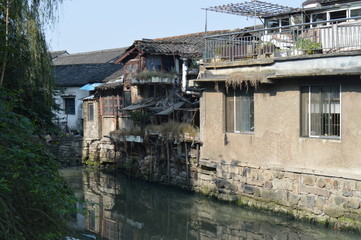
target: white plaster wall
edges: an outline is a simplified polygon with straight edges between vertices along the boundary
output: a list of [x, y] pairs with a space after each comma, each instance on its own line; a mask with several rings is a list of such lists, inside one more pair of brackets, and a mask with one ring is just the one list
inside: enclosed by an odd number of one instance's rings
[[82, 98], [89, 96], [89, 91], [79, 90], [79, 87], [70, 87], [68, 88], [64, 88], [58, 95], [54, 96], [56, 103], [59, 105], [60, 109], [64, 109], [65, 105], [62, 96], [66, 96], [73, 95], [75, 96], [75, 115], [66, 115], [63, 110], [61, 110], [55, 113], [57, 117], [62, 124], [64, 124], [67, 122], [68, 127], [72, 130], [76, 130], [80, 131], [83, 129], [82, 122]]

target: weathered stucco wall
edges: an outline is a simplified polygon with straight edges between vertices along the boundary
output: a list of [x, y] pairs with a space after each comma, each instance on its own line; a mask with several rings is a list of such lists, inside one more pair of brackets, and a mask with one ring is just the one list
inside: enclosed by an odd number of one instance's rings
[[[90, 139], [98, 139], [100, 138], [99, 127], [99, 113], [98, 111], [99, 107], [99, 103], [100, 102], [91, 100], [92, 101], [84, 101], [83, 106], [84, 127], [84, 134], [85, 140]], [[89, 120], [89, 104], [93, 104], [93, 110], [94, 115], [93, 116], [93, 120]]]
[[[84, 139], [82, 153], [82, 158], [83, 162], [100, 162], [98, 163], [107, 162], [114, 162], [115, 153], [114, 148], [109, 138], [110, 132], [116, 130], [117, 123], [119, 129], [131, 129], [133, 125], [130, 118], [124, 117], [118, 117], [118, 124], [113, 116], [100, 116], [99, 109], [99, 102], [94, 100], [89, 100], [83, 102], [84, 116]], [[88, 112], [90, 110], [88, 109], [89, 103], [92, 103], [94, 107], [94, 118], [91, 122], [88, 118], [89, 116]]]
[[[291, 214], [297, 218], [308, 219], [338, 228], [346, 228], [361, 229], [360, 207], [361, 185], [361, 165], [360, 161], [361, 151], [361, 128], [358, 120], [361, 116], [361, 99], [360, 66], [355, 61], [360, 56], [342, 57], [319, 59], [298, 59], [291, 61], [273, 62], [265, 62], [262, 68], [255, 66], [222, 66], [225, 68], [210, 67], [204, 72], [205, 80], [198, 82], [207, 89], [202, 95], [200, 107], [200, 124], [202, 145], [200, 167], [197, 168], [193, 186], [196, 190], [227, 200], [237, 201], [241, 204]], [[301, 101], [300, 87], [312, 85], [329, 85], [341, 84], [341, 138], [322, 138], [300, 137]], [[259, 74], [259, 69], [273, 71], [273, 75], [267, 84], [260, 84], [254, 93], [254, 134], [230, 133], [225, 132], [225, 93], [224, 82], [230, 74], [242, 71], [248, 74], [253, 71], [255, 75]], [[211, 81], [206, 78], [219, 79]]]
[[301, 172], [311, 172], [333, 176], [344, 177], [353, 177], [361, 180], [361, 165], [359, 161], [361, 154], [361, 128], [355, 120], [361, 118], [361, 93], [361, 84], [356, 84], [356, 80], [341, 80], [341, 99], [342, 117], [341, 124], [342, 130], [341, 139], [334, 139], [306, 138], [300, 137], [300, 85], [317, 84], [323, 83], [327, 84], [336, 83], [340, 81], [330, 78], [323, 80], [310, 79], [306, 80], [280, 80], [274, 85], [260, 85], [254, 96], [254, 112], [255, 130], [253, 134], [226, 133], [224, 129], [225, 123], [225, 106], [224, 95], [222, 91], [210, 90], [203, 94], [201, 108], [201, 124], [202, 134], [201, 138], [203, 143], [202, 152], [202, 158], [218, 162], [223, 161], [229, 162], [238, 161], [252, 163], [264, 166], [275, 167], [280, 167], [287, 170]]

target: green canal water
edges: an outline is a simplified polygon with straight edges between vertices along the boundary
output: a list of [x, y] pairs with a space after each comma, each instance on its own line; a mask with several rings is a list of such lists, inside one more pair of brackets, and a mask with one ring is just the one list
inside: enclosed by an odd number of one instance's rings
[[67, 239], [150, 240], [216, 240], [220, 239], [229, 240], [304, 240], [361, 239], [361, 235], [336, 231], [293, 220], [289, 218], [243, 208], [227, 203], [217, 201], [198, 194], [185, 191], [179, 189], [132, 179], [121, 174], [105, 173], [91, 168], [70, 168], [61, 170], [79, 199], [78, 207], [80, 211], [71, 224], [80, 233]]

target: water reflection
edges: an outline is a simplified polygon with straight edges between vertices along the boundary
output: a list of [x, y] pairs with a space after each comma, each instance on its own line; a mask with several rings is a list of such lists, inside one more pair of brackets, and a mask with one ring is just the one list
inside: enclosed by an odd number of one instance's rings
[[76, 192], [77, 196], [83, 198], [86, 214], [77, 216], [78, 228], [88, 231], [98, 235], [97, 239], [106, 239], [113, 240], [124, 239], [129, 240], [168, 239], [189, 240], [194, 239], [201, 240], [232, 239], [247, 240], [251, 239], [260, 240], [267, 240], [280, 239], [284, 240], [359, 239], [360, 235], [337, 232], [293, 221], [290, 219], [249, 210], [212, 200], [203, 196], [163, 186], [128, 179], [124, 176], [107, 174], [91, 169], [73, 169], [65, 169], [63, 172]]

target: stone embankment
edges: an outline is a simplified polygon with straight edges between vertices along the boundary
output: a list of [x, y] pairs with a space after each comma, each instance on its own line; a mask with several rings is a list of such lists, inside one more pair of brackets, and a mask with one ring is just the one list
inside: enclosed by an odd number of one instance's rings
[[211, 163], [207, 161], [201, 161], [201, 167], [198, 171], [197, 178], [193, 185], [196, 190], [225, 200], [236, 201], [240, 204], [262, 209], [288, 214], [300, 219], [306, 220], [339, 229], [344, 229], [361, 230], [361, 211], [360, 207], [361, 195], [361, 181], [350, 179], [339, 178], [331, 176], [323, 176], [306, 173], [286, 171], [282, 169], [261, 168], [263, 167], [240, 162], [234, 163]]
[[113, 143], [108, 137], [98, 141], [84, 142], [83, 155], [83, 161], [92, 164], [100, 164], [111, 163], [121, 167], [129, 175], [151, 181], [161, 182], [192, 190], [224, 200], [237, 202], [238, 204], [290, 215], [296, 218], [320, 224], [337, 229], [348, 229], [361, 231], [361, 211], [360, 207], [361, 195], [361, 181], [353, 179], [348, 179], [331, 176], [324, 176], [302, 172], [293, 172], [277, 168], [267, 168], [242, 162], [213, 162], [209, 160], [199, 158], [199, 144], [189, 141], [170, 141], [160, 138], [152, 138], [145, 142], [135, 140]]
[[50, 150], [54, 156], [56, 156], [60, 164], [64, 167], [75, 166], [80, 165], [83, 163], [81, 162], [82, 156], [82, 150], [83, 136], [70, 135], [69, 136], [55, 137], [49, 139], [50, 146]]

